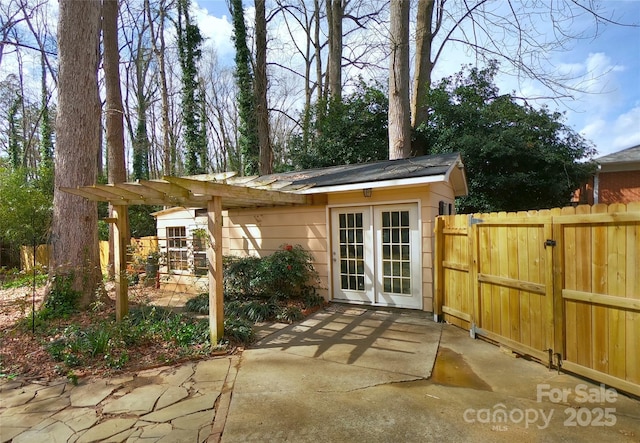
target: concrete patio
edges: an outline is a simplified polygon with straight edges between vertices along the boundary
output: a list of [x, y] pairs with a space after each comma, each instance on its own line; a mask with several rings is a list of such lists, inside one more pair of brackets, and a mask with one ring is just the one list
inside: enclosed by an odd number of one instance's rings
[[569, 375], [550, 371], [540, 364], [517, 357], [485, 342], [471, 339], [465, 331], [431, 321], [423, 312], [363, 309], [335, 304], [295, 325], [266, 325], [259, 331], [265, 338], [240, 354], [170, 367], [162, 367], [108, 380], [81, 380], [77, 387], [64, 380], [48, 383], [40, 383], [5, 380], [0, 381], [0, 442], [7, 442], [234, 442], [257, 441], [327, 442], [524, 441], [636, 442], [640, 440], [640, 402]]

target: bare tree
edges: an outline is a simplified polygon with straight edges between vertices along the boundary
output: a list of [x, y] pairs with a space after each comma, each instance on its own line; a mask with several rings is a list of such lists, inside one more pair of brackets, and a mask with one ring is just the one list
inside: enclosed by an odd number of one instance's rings
[[342, 24], [345, 8], [347, 2], [343, 0], [327, 0], [326, 10], [327, 8], [328, 36], [328, 61], [327, 65], [328, 77], [328, 85], [329, 93], [332, 99], [338, 101], [342, 101], [342, 61], [343, 39], [343, 28]]
[[122, 103], [122, 96], [120, 83], [118, 33], [118, 18], [119, 0], [103, 0], [103, 35], [104, 57], [103, 66], [105, 79], [106, 105], [105, 113], [106, 117], [106, 133], [108, 168], [108, 183], [126, 182], [126, 175], [124, 149], [124, 130], [123, 119], [124, 111]]
[[144, 0], [146, 13], [148, 17], [152, 48], [158, 63], [161, 99], [162, 132], [163, 160], [163, 173], [166, 175], [171, 175], [174, 168], [171, 154], [175, 147], [172, 149], [171, 134], [169, 118], [169, 101], [167, 81], [167, 74], [165, 54], [167, 49], [165, 39], [165, 30], [164, 25], [168, 7], [163, 0], [157, 6], [157, 17], [155, 21], [152, 17], [149, 0]]
[[236, 94], [236, 87], [233, 69], [220, 67], [215, 51], [211, 49], [203, 51], [203, 67], [201, 72], [205, 89], [207, 125], [207, 133], [212, 139], [213, 151], [211, 155], [214, 171], [239, 171], [242, 163], [237, 143], [238, 130], [237, 126], [238, 118], [237, 104], [234, 98]]
[[[604, 24], [618, 24], [611, 15], [606, 15], [598, 0], [579, 2], [572, 0], [562, 0], [551, 2], [544, 0], [510, 0], [502, 2], [492, 2], [488, 0], [474, 0], [462, 2], [454, 2], [446, 0], [419, 0], [416, 25], [416, 56], [411, 108], [413, 130], [428, 120], [426, 96], [431, 86], [433, 69], [448, 49], [471, 52], [481, 64], [495, 59], [500, 63], [502, 71], [515, 76], [519, 79], [532, 79], [547, 89], [548, 94], [543, 97], [528, 97], [528, 101], [538, 98], [562, 100], [583, 89], [579, 81], [570, 74], [561, 74], [550, 62], [551, 55], [568, 50], [578, 39], [593, 39], [602, 31]], [[419, 150], [424, 152], [424, 147], [418, 146]], [[549, 22], [548, 28], [541, 25]]]
[[390, 12], [390, 48], [391, 52], [389, 74], [389, 159], [407, 158], [411, 152], [411, 133], [409, 107], [409, 22], [410, 4], [409, 0], [391, 1]]
[[269, 119], [269, 113], [267, 97], [267, 91], [268, 87], [267, 80], [267, 25], [265, 9], [265, 0], [255, 0], [255, 42], [256, 52], [254, 85], [256, 97], [256, 108], [257, 132], [259, 148], [259, 171], [261, 175], [271, 174], [273, 169], [273, 154], [270, 140]]
[[50, 275], [71, 279], [73, 289], [82, 293], [81, 306], [86, 307], [92, 300], [101, 276], [99, 261], [96, 203], [74, 195], [62, 192], [60, 188], [93, 185], [97, 177], [96, 159], [100, 141], [100, 106], [97, 75], [98, 69], [101, 7], [100, 0], [89, 0], [81, 2], [70, 0], [60, 0], [58, 26], [59, 69], [58, 88], [58, 111], [56, 121], [56, 144], [54, 206], [51, 239], [53, 249]]
[[0, 65], [1, 67], [3, 55], [5, 51], [5, 46], [10, 45], [16, 46], [20, 43], [16, 41], [11, 41], [9, 37], [17, 25], [25, 19], [21, 15], [22, 10], [19, 1], [9, 0], [8, 2], [0, 4]]
[[[121, 92], [119, 66], [118, 21], [119, 0], [103, 0], [102, 18], [103, 44], [103, 67], [105, 80], [106, 102], [105, 116], [106, 124], [107, 164], [107, 175], [109, 183], [118, 183], [126, 181], [124, 134], [122, 96]], [[113, 224], [109, 224], [109, 275], [113, 277], [114, 249]], [[112, 217], [112, 208], [110, 204], [109, 213]]]

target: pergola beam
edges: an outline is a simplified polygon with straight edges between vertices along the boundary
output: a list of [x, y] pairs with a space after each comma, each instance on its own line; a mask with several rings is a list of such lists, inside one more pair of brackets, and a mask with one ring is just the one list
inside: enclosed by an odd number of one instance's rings
[[128, 239], [126, 236], [128, 231], [128, 208], [124, 205], [112, 205], [112, 211], [113, 217], [115, 220], [113, 232], [114, 237], [113, 241], [114, 253], [115, 287], [116, 307], [116, 321], [119, 322], [128, 314], [128, 282], [126, 264], [126, 250]]
[[145, 186], [139, 183], [118, 183], [113, 185], [116, 187], [127, 190], [134, 193], [138, 195], [142, 198], [149, 198], [159, 200], [166, 198], [166, 194], [162, 192], [156, 190]]
[[165, 177], [164, 180], [189, 191], [194, 194], [199, 194], [211, 196], [249, 201], [255, 204], [303, 204], [307, 203], [308, 196], [261, 189], [256, 189], [249, 187], [232, 186], [225, 184], [194, 180], [176, 177]]
[[310, 196], [274, 190], [278, 186], [289, 186], [289, 183], [278, 184], [272, 180], [261, 181], [253, 177], [234, 177], [235, 173], [221, 173], [195, 176], [183, 178], [173, 177], [166, 177], [162, 180], [140, 180], [134, 183], [124, 183], [88, 186], [76, 188], [60, 188], [65, 192], [83, 197], [93, 201], [107, 201], [113, 205], [113, 217], [107, 220], [113, 224], [116, 306], [116, 319], [119, 323], [128, 313], [128, 281], [126, 271], [126, 249], [129, 238], [125, 238], [129, 225], [127, 205], [155, 205], [197, 207], [207, 207], [208, 239], [207, 252], [210, 308], [209, 317], [211, 342], [214, 346], [223, 338], [224, 330], [222, 252], [222, 210], [227, 208], [260, 207], [284, 205], [305, 205], [313, 201]]
[[209, 314], [210, 336], [211, 343], [214, 347], [224, 335], [223, 281], [222, 256], [222, 197], [213, 197], [207, 204], [208, 239], [207, 250], [209, 293]]
[[190, 196], [188, 190], [182, 187], [176, 185], [165, 180], [140, 180], [139, 183], [144, 186], [161, 192], [169, 196], [176, 198], [187, 198]]

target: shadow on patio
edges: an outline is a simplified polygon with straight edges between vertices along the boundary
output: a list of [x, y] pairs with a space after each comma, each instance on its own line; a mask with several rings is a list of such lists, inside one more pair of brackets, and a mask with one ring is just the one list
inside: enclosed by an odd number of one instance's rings
[[442, 325], [433, 322], [426, 313], [416, 311], [362, 308], [332, 304], [327, 309], [317, 312], [302, 322], [285, 328], [266, 337], [254, 345], [252, 349], [276, 349], [300, 356], [338, 363], [382, 370], [398, 370], [402, 373], [419, 377], [428, 378], [431, 372], [437, 351]]

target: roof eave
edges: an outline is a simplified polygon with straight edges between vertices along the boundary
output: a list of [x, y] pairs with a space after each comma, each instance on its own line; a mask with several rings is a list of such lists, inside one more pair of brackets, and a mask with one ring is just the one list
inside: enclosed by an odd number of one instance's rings
[[295, 192], [301, 194], [313, 194], [354, 191], [371, 188], [370, 189], [417, 185], [435, 183], [441, 183], [445, 182], [450, 184], [454, 191], [454, 195], [457, 197], [468, 195], [468, 187], [464, 167], [459, 154], [457, 160], [451, 164], [444, 174], [386, 180], [352, 183], [338, 185], [324, 186], [314, 186]]

